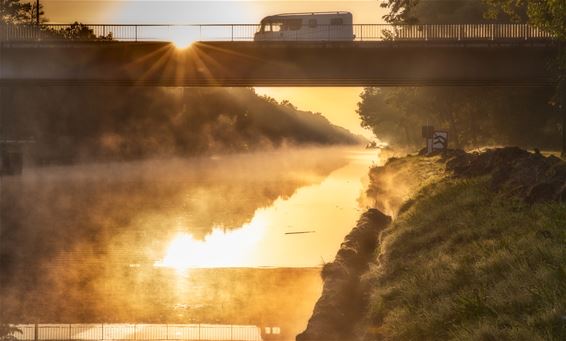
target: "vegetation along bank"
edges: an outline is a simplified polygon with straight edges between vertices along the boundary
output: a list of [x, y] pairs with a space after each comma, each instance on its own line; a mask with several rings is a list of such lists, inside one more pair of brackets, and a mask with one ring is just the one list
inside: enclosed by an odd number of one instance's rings
[[[389, 225], [386, 218], [371, 220], [371, 216], [386, 216], [373, 209], [363, 215], [358, 227], [347, 237], [334, 262], [323, 269], [324, 290], [306, 330], [298, 340], [352, 340], [563, 340], [566, 336], [566, 208], [566, 162], [552, 156], [548, 157], [516, 148], [502, 148], [473, 153], [452, 151], [432, 156], [410, 156], [390, 159], [385, 165], [370, 171], [371, 183], [367, 193], [374, 198], [373, 206], [396, 218]], [[374, 225], [365, 229], [376, 234], [373, 250], [364, 252], [351, 240], [357, 228], [368, 224]], [[351, 266], [342, 260], [347, 253], [355, 255], [366, 254], [369, 263]], [[350, 277], [355, 286], [337, 285], [336, 272], [342, 278]], [[363, 304], [360, 313], [354, 313], [347, 306], [356, 299]], [[372, 239], [367, 234], [359, 241]], [[319, 330], [325, 330], [331, 334], [321, 334]], [[343, 290], [339, 294], [331, 290]]]

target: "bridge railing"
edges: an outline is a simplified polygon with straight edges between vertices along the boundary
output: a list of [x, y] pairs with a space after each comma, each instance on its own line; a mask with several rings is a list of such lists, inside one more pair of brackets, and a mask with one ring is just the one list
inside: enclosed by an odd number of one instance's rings
[[469, 40], [519, 40], [550, 39], [554, 38], [551, 34], [531, 25], [521, 24], [448, 24], [444, 25], [354, 25], [354, 32], [357, 40], [365, 41], [388, 40], [398, 41], [403, 40], [427, 41], [450, 40], [462, 41]]
[[222, 325], [200, 324], [20, 324], [15, 326], [22, 332], [15, 335], [18, 340], [29, 341], [153, 341], [194, 341], [205, 340], [210, 341], [214, 340], [233, 341], [262, 341], [261, 330], [258, 326], [244, 325]]
[[[81, 30], [81, 26], [64, 24], [45, 24], [40, 26], [28, 25], [10, 25], [2, 24], [0, 28], [0, 41], [53, 41], [70, 39], [77, 40], [105, 40], [110, 39], [121, 41], [253, 41], [256, 33], [260, 30], [260, 25], [254, 24], [217, 24], [195, 25], [162, 25], [156, 24], [128, 25], [89, 24], [84, 26], [92, 31]], [[296, 31], [282, 34], [278, 40], [295, 41], [329, 40], [382, 41], [463, 41], [478, 40], [482, 41], [521, 40], [546, 40], [553, 39], [552, 34], [530, 25], [524, 24], [464, 24], [442, 25], [400, 25], [378, 24], [356, 24], [351, 26], [353, 35], [344, 40], [344, 31], [350, 26], [330, 25], [318, 25], [315, 31]]]

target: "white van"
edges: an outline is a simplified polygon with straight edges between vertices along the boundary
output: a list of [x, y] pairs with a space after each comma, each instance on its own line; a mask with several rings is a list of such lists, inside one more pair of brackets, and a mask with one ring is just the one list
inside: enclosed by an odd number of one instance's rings
[[353, 18], [351, 12], [313, 12], [311, 13], [296, 13], [280, 14], [266, 17], [262, 20], [259, 28], [254, 37], [254, 41], [352, 41], [355, 37], [353, 33]]

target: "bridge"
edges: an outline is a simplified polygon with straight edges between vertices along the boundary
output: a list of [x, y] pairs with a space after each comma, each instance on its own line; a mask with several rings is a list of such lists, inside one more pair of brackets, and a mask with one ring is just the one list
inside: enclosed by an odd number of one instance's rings
[[[261, 341], [263, 331], [260, 327], [249, 325], [190, 324], [135, 324], [97, 323], [65, 324], [19, 324], [13, 325], [21, 331], [15, 335], [18, 340], [33, 341], [131, 341], [198, 341], [202, 340], [211, 341], [215, 340], [232, 341]], [[269, 327], [269, 332], [273, 329]]]
[[[327, 28], [328, 40], [310, 41], [299, 36], [294, 40], [253, 42], [253, 37], [259, 25], [87, 25], [97, 38], [68, 37], [73, 28], [68, 25], [45, 25], [40, 28], [29, 26], [4, 26], [0, 37], [0, 86], [36, 85], [115, 85], [138, 86], [422, 86], [555, 86], [559, 79], [550, 66], [558, 52], [560, 43], [547, 33], [529, 25], [515, 24], [502, 25], [483, 24], [479, 25], [354, 25], [355, 38], [351, 41], [333, 41], [331, 26]], [[179, 48], [167, 40], [177, 40], [194, 41], [188, 48]]]

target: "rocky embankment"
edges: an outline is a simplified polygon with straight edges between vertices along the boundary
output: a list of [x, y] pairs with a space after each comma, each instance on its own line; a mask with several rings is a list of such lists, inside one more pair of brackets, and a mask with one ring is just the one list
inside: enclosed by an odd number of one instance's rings
[[446, 170], [456, 177], [470, 178], [480, 176], [490, 176], [491, 189], [497, 192], [521, 198], [528, 203], [551, 201], [557, 201], [562, 202], [566, 201], [566, 162], [554, 156], [545, 157], [539, 152], [531, 153], [516, 147], [509, 147], [489, 150], [481, 153], [466, 153], [462, 151], [449, 151], [440, 159], [446, 162]]
[[375, 208], [366, 212], [342, 244], [334, 262], [325, 265], [322, 272], [324, 283], [323, 291], [305, 331], [296, 337], [298, 341], [311, 341], [397, 339], [536, 339], [542, 335], [558, 335], [566, 307], [555, 300], [566, 295], [563, 284], [563, 246], [566, 190], [566, 162], [556, 157], [509, 147], [471, 153], [455, 150], [429, 156], [410, 156], [390, 159], [385, 165], [371, 170], [368, 196], [374, 196], [374, 205], [395, 217], [395, 222]]
[[345, 238], [333, 262], [325, 264], [322, 271], [322, 276], [324, 283], [322, 294], [315, 306], [313, 314], [308, 323], [306, 330], [297, 336], [297, 341], [345, 341], [351, 339], [353, 327], [364, 313], [365, 309], [363, 291], [360, 285], [360, 277], [368, 269], [368, 265], [373, 258], [378, 242], [379, 233], [389, 226], [391, 218], [376, 209], [371, 209], [362, 215], [356, 226]]

